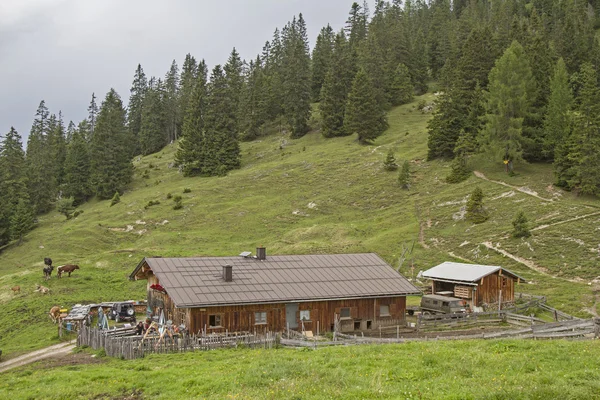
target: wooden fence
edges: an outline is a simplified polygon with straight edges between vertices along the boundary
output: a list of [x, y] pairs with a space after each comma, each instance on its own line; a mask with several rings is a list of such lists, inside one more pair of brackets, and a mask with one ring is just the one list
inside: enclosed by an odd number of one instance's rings
[[272, 348], [279, 343], [280, 339], [277, 334], [269, 332], [263, 335], [258, 335], [247, 333], [216, 335], [184, 335], [172, 337], [166, 336], [161, 339], [159, 336], [149, 336], [144, 339], [140, 336], [132, 335], [132, 329], [107, 330], [103, 331], [85, 326], [80, 329], [77, 341], [77, 346], [88, 346], [96, 350], [103, 348], [108, 356], [127, 359], [141, 358], [148, 354], [156, 353], [160, 354], [210, 350], [224, 348], [238, 347], [257, 348]]

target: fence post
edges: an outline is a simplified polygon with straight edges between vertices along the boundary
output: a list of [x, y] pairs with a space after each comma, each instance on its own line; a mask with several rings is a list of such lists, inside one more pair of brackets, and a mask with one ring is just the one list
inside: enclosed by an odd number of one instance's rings
[[595, 336], [596, 338], [600, 338], [600, 318], [595, 318]]

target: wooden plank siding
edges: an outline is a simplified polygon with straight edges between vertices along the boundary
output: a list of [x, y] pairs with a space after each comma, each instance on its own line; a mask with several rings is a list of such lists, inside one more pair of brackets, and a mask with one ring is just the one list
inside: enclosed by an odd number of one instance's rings
[[[432, 289], [434, 294], [443, 291], [452, 291], [455, 297], [463, 298], [471, 300], [471, 306], [480, 306], [483, 304], [497, 304], [500, 299], [500, 292], [501, 290], [502, 303], [514, 302], [515, 286], [515, 282], [517, 278], [507, 275], [503, 275], [501, 271], [486, 276], [478, 281], [476, 286], [468, 287], [462, 283], [458, 283], [432, 280]], [[468, 293], [468, 296], [461, 296], [465, 293]]]
[[[378, 326], [378, 321], [395, 320], [405, 320], [406, 299], [403, 295], [398, 297], [367, 299], [337, 300], [312, 302], [299, 302], [295, 318], [299, 330], [301, 329], [300, 312], [308, 310], [310, 314], [310, 321], [304, 321], [304, 329], [317, 333], [317, 325], [320, 332], [333, 331], [335, 313], [339, 316], [342, 308], [350, 308], [350, 317], [346, 319], [341, 319], [341, 330], [346, 331], [374, 329]], [[276, 304], [253, 304], [230, 306], [195, 308], [188, 309], [190, 317], [190, 332], [198, 332], [206, 329], [207, 333], [239, 332], [246, 331], [254, 332], [281, 331], [287, 329], [286, 312], [286, 303]], [[267, 312], [266, 324], [255, 324], [255, 312]], [[222, 324], [218, 327], [210, 327], [209, 319], [211, 315], [219, 315]], [[380, 316], [380, 305], [389, 306], [389, 316]]]

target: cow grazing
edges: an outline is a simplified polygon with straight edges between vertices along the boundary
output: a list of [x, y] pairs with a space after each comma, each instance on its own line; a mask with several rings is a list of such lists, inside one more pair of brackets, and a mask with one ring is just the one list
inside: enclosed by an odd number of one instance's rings
[[36, 288], [35, 292], [39, 292], [43, 294], [48, 294], [50, 291], [50, 289], [46, 287], [42, 286], [38, 284], [36, 284]]
[[80, 269], [81, 268], [77, 265], [64, 265], [57, 268], [58, 278], [61, 278], [63, 273], [68, 273], [69, 278], [71, 274], [74, 270]]
[[50, 317], [54, 323], [60, 322], [60, 307], [58, 306], [53, 306], [50, 311], [49, 314]]
[[51, 277], [52, 272], [54, 268], [53, 266], [48, 266], [43, 268], [44, 278], [46, 281], [50, 279]]
[[20, 293], [20, 286], [15, 286], [11, 288], [11, 289], [15, 295], [18, 293]]

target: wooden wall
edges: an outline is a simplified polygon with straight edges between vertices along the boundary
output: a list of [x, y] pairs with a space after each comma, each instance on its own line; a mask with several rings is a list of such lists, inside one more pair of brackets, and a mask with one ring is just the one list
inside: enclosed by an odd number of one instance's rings
[[[378, 327], [378, 321], [393, 320], [404, 320], [406, 305], [406, 297], [394, 297], [392, 298], [344, 300], [334, 301], [308, 302], [295, 303], [299, 305], [295, 318], [298, 325], [297, 330], [301, 330], [300, 311], [310, 310], [310, 321], [304, 321], [304, 329], [313, 331], [316, 335], [318, 325], [319, 332], [331, 331], [333, 327], [335, 314], [340, 314], [341, 308], [350, 307], [350, 318], [341, 320], [341, 331], [353, 331], [358, 324], [358, 329], [363, 330], [367, 329], [367, 321], [370, 321], [370, 329]], [[207, 332], [222, 332], [255, 331], [259, 332], [270, 331], [282, 331], [286, 329], [286, 306], [284, 302], [279, 304], [257, 305], [246, 305], [222, 307], [193, 308], [189, 309], [190, 327], [192, 332], [197, 332], [206, 328]], [[255, 312], [267, 312], [267, 324], [255, 324]], [[209, 321], [210, 315], [221, 315], [221, 327], [209, 327]], [[380, 305], [389, 305], [389, 316], [380, 316]]]
[[[515, 278], [507, 275], [500, 275], [500, 271], [496, 273], [489, 275], [481, 279], [478, 283], [476, 291], [474, 291], [476, 297], [473, 302], [472, 306], [480, 306], [485, 303], [488, 304], [494, 304], [498, 303], [500, 295], [500, 290], [502, 290], [502, 303], [510, 302], [514, 302], [515, 282]], [[432, 287], [435, 294], [441, 291], [454, 291], [454, 287], [457, 285], [461, 286], [463, 285], [447, 282], [433, 281]]]

